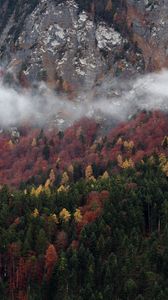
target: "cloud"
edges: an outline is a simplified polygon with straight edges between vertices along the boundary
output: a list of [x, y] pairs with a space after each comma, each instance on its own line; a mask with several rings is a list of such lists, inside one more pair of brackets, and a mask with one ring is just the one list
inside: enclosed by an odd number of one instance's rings
[[67, 100], [65, 96], [56, 95], [43, 84], [40, 84], [37, 90], [15, 90], [14, 88], [5, 86], [0, 82], [0, 125], [2, 126], [17, 125], [26, 120], [30, 121], [33, 123], [43, 124], [51, 120], [61, 126], [66, 126], [76, 120], [84, 116], [94, 117], [97, 116], [107, 116], [118, 121], [124, 120], [137, 111], [142, 109], [151, 110], [159, 109], [164, 111], [168, 111], [168, 70], [164, 70], [159, 73], [154, 73], [140, 76], [134, 80], [125, 81], [123, 80], [111, 79], [103, 82], [99, 89], [97, 96], [93, 96], [91, 91], [86, 94], [81, 91], [81, 93], [75, 102]]

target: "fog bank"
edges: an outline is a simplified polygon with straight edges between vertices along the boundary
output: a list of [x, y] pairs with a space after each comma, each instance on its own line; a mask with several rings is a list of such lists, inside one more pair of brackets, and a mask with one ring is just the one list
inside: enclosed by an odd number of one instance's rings
[[[92, 117], [105, 115], [119, 121], [126, 119], [137, 111], [142, 109], [151, 110], [159, 109], [164, 111], [168, 110], [168, 70], [164, 70], [158, 73], [153, 73], [139, 77], [134, 80], [122, 81], [117, 78], [109, 81], [105, 81], [99, 88], [100, 92], [96, 97], [93, 91], [86, 93], [81, 92], [75, 102], [66, 99], [66, 97], [56, 95], [43, 84], [40, 84], [38, 90], [32, 92], [32, 91], [23, 89], [18, 91], [11, 87], [4, 86], [2, 82], [0, 84], [0, 126], [17, 125], [26, 120], [35, 123], [43, 124], [49, 120], [57, 120], [57, 124], [63, 124], [65, 121], [70, 124], [74, 121], [84, 116]], [[110, 94], [106, 92], [110, 90]]]

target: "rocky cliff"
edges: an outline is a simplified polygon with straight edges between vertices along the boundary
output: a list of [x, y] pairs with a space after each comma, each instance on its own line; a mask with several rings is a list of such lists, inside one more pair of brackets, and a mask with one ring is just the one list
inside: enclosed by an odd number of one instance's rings
[[72, 93], [82, 87], [89, 89], [99, 83], [108, 75], [111, 79], [115, 76], [127, 78], [136, 74], [159, 69], [168, 65], [168, 43], [167, 20], [168, 8], [165, 0], [65, 0], [35, 0], [31, 1], [23, 0], [1, 0], [0, 7], [2, 14], [0, 22], [0, 55], [2, 63], [8, 75], [6, 80], [10, 79], [10, 73], [24, 85], [28, 85], [35, 81], [45, 80], [50, 87]]

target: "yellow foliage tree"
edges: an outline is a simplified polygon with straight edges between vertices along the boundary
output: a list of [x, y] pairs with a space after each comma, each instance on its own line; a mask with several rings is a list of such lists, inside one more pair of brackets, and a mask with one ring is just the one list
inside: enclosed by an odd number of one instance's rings
[[67, 173], [68, 172], [64, 172], [62, 176], [61, 185], [67, 185], [69, 181], [69, 177]]
[[53, 185], [55, 181], [56, 177], [53, 169], [51, 169], [49, 176], [51, 186], [52, 185]]
[[162, 168], [163, 174], [164, 172], [167, 177], [168, 175], [168, 161]]
[[161, 153], [159, 156], [159, 160], [161, 169], [163, 173], [165, 173], [166, 176], [168, 176], [168, 162], [165, 154]]
[[123, 169], [132, 168], [134, 167], [134, 163], [131, 158], [130, 159], [126, 159], [121, 165], [121, 166]]
[[60, 192], [67, 192], [68, 190], [68, 186], [64, 187], [66, 186], [62, 185], [57, 189], [58, 194]]
[[162, 171], [164, 172], [167, 177], [168, 175], [168, 162], [166, 162], [162, 167]]
[[37, 143], [36, 138], [33, 138], [31, 145], [33, 147], [37, 146]]
[[167, 160], [165, 154], [161, 153], [159, 156], [160, 165], [162, 165], [166, 164]]
[[35, 195], [37, 196], [41, 195], [39, 194], [43, 192], [43, 187], [44, 186], [40, 185], [39, 186], [36, 190]]
[[94, 176], [90, 176], [89, 178], [89, 182], [90, 181], [96, 182], [96, 180]]
[[92, 175], [93, 177], [93, 170], [91, 165], [88, 165], [85, 170], [85, 175], [86, 179], [89, 179]]
[[133, 149], [132, 148], [134, 147], [134, 142], [132, 141], [124, 141], [124, 143], [123, 144], [125, 149], [129, 151]]
[[58, 219], [56, 214], [50, 214], [49, 219], [49, 221], [51, 221], [57, 224], [59, 223]]
[[69, 220], [71, 216], [71, 215], [67, 209], [65, 208], [63, 208], [59, 214], [60, 219], [64, 220], [65, 222], [69, 221]]
[[74, 218], [77, 223], [81, 222], [82, 218], [82, 217], [80, 209], [76, 209], [76, 210], [74, 214]]
[[51, 184], [50, 179], [47, 179], [44, 186], [46, 190], [47, 189], [49, 188]]
[[32, 196], [36, 195], [36, 191], [34, 187], [33, 186], [30, 193]]
[[49, 197], [51, 194], [51, 192], [50, 187], [46, 187], [45, 189], [45, 186], [43, 190]]
[[107, 171], [105, 171], [101, 177], [103, 179], [108, 179], [109, 177], [109, 175]]
[[37, 208], [35, 208], [32, 214], [33, 217], [36, 218], [39, 216], [39, 212]]
[[41, 194], [39, 193], [42, 193], [44, 190], [43, 186], [41, 185], [36, 189], [33, 187], [32, 186], [31, 193], [30, 193], [33, 197], [33, 195], [37, 197]]
[[49, 176], [49, 177], [46, 181], [44, 186], [45, 192], [49, 193], [47, 192], [50, 191], [50, 188], [53, 184], [55, 180], [55, 174], [53, 169], [51, 169]]

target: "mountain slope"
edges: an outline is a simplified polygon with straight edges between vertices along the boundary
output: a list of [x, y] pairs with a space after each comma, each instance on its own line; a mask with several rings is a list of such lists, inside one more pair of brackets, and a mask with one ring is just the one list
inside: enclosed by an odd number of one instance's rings
[[14, 72], [15, 76], [30, 82], [37, 80], [46, 80], [50, 86], [65, 90], [72, 89], [77, 89], [84, 85], [88, 89], [92, 87], [105, 74], [110, 72], [111, 76], [118, 75], [123, 72], [128, 75], [136, 73], [138, 71], [143, 71], [144, 65], [142, 56], [138, 50], [125, 34], [126, 30], [124, 28], [126, 20], [122, 20], [123, 24], [118, 23], [114, 21], [114, 15], [117, 9], [121, 9], [121, 16], [124, 11], [123, 5], [116, 5], [116, 9], [111, 7], [110, 1], [99, 1], [95, 4], [90, 1], [78, 2], [68, 0], [66, 1], [44, 1], [23, 1], [21, 6], [19, 1], [13, 2], [12, 5], [5, 1], [1, 4], [4, 14], [0, 25], [1, 35], [0, 48], [1, 57], [6, 69]]
[[164, 0], [141, 1], [123, 0], [76, 1], [72, 0], [62, 1], [47, 1], [43, 0], [29, 1], [12, 1], [2, 0], [0, 6], [3, 13], [0, 23], [0, 48], [1, 58], [4, 63], [5, 70], [14, 71], [14, 76], [18, 78], [23, 82], [28, 84], [36, 80], [46, 80], [51, 87], [67, 91], [77, 89], [84, 85], [89, 90], [95, 83], [101, 81], [105, 75], [110, 74], [110, 76], [129, 76], [141, 72], [155, 70], [167, 66], [167, 42], [168, 38], [167, 31], [167, 7]]
[[[154, 159], [152, 155], [162, 155], [167, 157], [168, 145], [167, 131], [168, 123], [168, 116], [159, 112], [148, 113], [142, 112], [130, 121], [120, 124], [114, 128], [107, 134], [102, 133], [102, 124], [99, 124], [92, 120], [87, 119], [83, 119], [67, 129], [63, 132], [53, 129], [49, 129], [41, 130], [37, 128], [24, 127], [20, 128], [20, 133], [14, 130], [11, 132], [1, 132], [0, 137], [0, 184], [7, 184], [17, 187], [22, 183], [34, 184], [37, 186], [45, 183], [52, 168], [55, 175], [55, 183], [59, 186], [65, 171], [69, 177], [73, 181], [85, 176], [85, 169], [90, 165], [93, 169], [90, 175], [97, 177], [101, 175], [107, 170], [110, 174], [117, 173], [121, 170], [134, 166], [146, 157], [150, 157]], [[162, 168], [166, 173], [167, 163], [166, 157]]]

